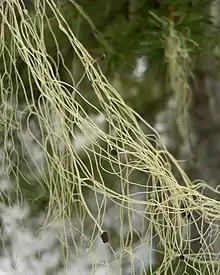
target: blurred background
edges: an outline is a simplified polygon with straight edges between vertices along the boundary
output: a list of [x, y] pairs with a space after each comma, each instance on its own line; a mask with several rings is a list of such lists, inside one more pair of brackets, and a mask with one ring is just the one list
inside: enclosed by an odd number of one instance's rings
[[[220, 174], [220, 105], [219, 60], [220, 56], [219, 39], [219, 16], [220, 2], [208, 0], [119, 0], [115, 1], [107, 0], [57, 0], [52, 2], [69, 25], [71, 30], [98, 64], [103, 73], [120, 94], [126, 104], [139, 114], [144, 120], [157, 130], [168, 149], [177, 160], [192, 181], [199, 179], [203, 180], [214, 189], [218, 189]], [[48, 59], [51, 65], [51, 73], [59, 80], [75, 87], [86, 100], [94, 106], [100, 107], [90, 83], [86, 77], [82, 77], [85, 70], [65, 34], [59, 27], [51, 7], [52, 1], [25, 0], [19, 3], [21, 10], [12, 0], [5, 0], [0, 4], [1, 40], [0, 66], [1, 88], [1, 109], [0, 134], [1, 148], [0, 184], [2, 201], [1, 208], [1, 229], [2, 247], [0, 255], [0, 274], [43, 274], [81, 274], [145, 274], [153, 274], [162, 259], [156, 253], [155, 243], [140, 245], [138, 233], [131, 246], [136, 250], [131, 258], [124, 261], [122, 266], [116, 263], [104, 265], [112, 251], [99, 240], [96, 241], [96, 247], [91, 253], [82, 244], [76, 252], [72, 239], [69, 221], [63, 224], [56, 220], [41, 231], [42, 227], [47, 216], [50, 192], [43, 184], [42, 172], [45, 168], [45, 155], [38, 143], [47, 132], [41, 129], [37, 113], [40, 109], [41, 93], [37, 82], [30, 74], [30, 65], [26, 61], [25, 56], [12, 45], [13, 32], [8, 22], [14, 26], [16, 21], [25, 34], [25, 27], [22, 27], [22, 20], [27, 14], [27, 20], [37, 21], [41, 14], [36, 12], [45, 10], [45, 18], [43, 34]], [[117, 234], [127, 234], [121, 231], [120, 210], [113, 204], [108, 207], [105, 222], [117, 252]], [[90, 166], [88, 156], [82, 152], [82, 146], [89, 146], [90, 140], [84, 135], [77, 131], [73, 146], [86, 166]], [[104, 116], [95, 114], [94, 109], [79, 96], [75, 96], [77, 101], [98, 127], [105, 129]], [[67, 233], [66, 240], [70, 246], [68, 263], [63, 263], [62, 259], [65, 251], [60, 241], [64, 226]], [[164, 274], [181, 274], [185, 270], [190, 274], [200, 274], [182, 265], [175, 273], [171, 270]], [[212, 199], [219, 200], [218, 193], [205, 188], [200, 191]], [[137, 173], [134, 180], [141, 183], [146, 183], [146, 173]], [[140, 233], [141, 229], [138, 223], [140, 217], [134, 215], [133, 220], [134, 231]], [[110, 186], [115, 178], [103, 173], [106, 186]], [[172, 41], [168, 42], [167, 37], [171, 36], [170, 27], [175, 30], [179, 40], [174, 36]], [[11, 64], [11, 55], [16, 59], [16, 69], [20, 77], [18, 82], [17, 74]], [[198, 242], [191, 245], [193, 251], [198, 251]], [[128, 264], [132, 261], [135, 269], [130, 269]], [[36, 24], [37, 33], [41, 33], [41, 29]], [[75, 217], [75, 223], [83, 217]], [[58, 127], [54, 118], [54, 128]], [[20, 126], [13, 125], [15, 120]], [[87, 199], [92, 201], [88, 192]], [[154, 268], [149, 270], [150, 264]]]

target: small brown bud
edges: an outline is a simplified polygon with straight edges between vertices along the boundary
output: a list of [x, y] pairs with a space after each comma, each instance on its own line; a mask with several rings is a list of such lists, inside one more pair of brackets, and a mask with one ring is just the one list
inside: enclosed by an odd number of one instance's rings
[[103, 243], [107, 243], [109, 240], [108, 234], [105, 230], [101, 235], [101, 236]]

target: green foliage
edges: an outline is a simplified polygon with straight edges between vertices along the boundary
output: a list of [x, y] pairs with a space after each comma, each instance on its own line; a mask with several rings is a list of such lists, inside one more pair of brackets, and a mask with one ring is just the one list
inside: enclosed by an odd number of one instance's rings
[[[97, 29], [101, 31], [104, 37], [110, 45], [113, 52], [110, 52], [109, 65], [110, 72], [120, 68], [130, 68], [134, 63], [134, 59], [139, 55], [146, 55], [148, 60], [153, 62], [162, 62], [164, 53], [164, 39], [168, 34], [170, 21], [169, 14], [169, 6], [171, 5], [175, 6], [174, 11], [180, 18], [175, 23], [176, 29], [188, 38], [188, 42], [193, 51], [192, 52], [192, 57], [200, 49], [204, 49], [210, 36], [215, 37], [214, 29], [210, 34], [209, 16], [205, 9], [212, 1], [182, 1], [158, 1], [161, 3], [155, 7], [155, 1], [138, 1], [138, 5], [133, 7], [129, 14], [129, 6], [128, 9], [129, 16], [125, 17], [124, 12], [124, 5], [119, 6], [119, 12], [115, 12], [113, 15], [109, 12], [113, 10], [110, 7], [103, 24], [98, 22], [98, 18], [93, 18], [93, 8], [83, 5], [84, 11], [91, 16], [91, 20], [97, 22], [95, 25]], [[209, 37], [203, 35], [206, 31], [209, 32]]]

